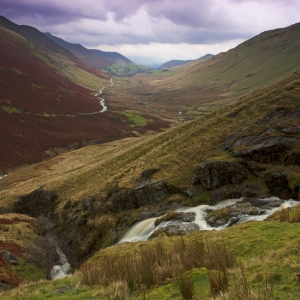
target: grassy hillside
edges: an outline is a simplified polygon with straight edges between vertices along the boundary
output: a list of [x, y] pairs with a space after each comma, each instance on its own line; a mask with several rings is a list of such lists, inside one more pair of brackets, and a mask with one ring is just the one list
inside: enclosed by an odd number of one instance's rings
[[[215, 198], [216, 192], [224, 198], [239, 197], [249, 192], [257, 197], [263, 197], [271, 195], [299, 199], [300, 178], [299, 173], [299, 130], [292, 133], [284, 133], [289, 128], [297, 128], [299, 121], [299, 97], [300, 75], [297, 73], [234, 104], [209, 115], [155, 136], [147, 136], [122, 140], [107, 144], [91, 146], [61, 155], [43, 163], [26, 167], [11, 173], [0, 181], [1, 206], [12, 210], [19, 196], [29, 193], [43, 185], [48, 190], [55, 190], [59, 199], [54, 212], [57, 233], [66, 244], [72, 243], [72, 249], [65, 245], [73, 264], [78, 265], [78, 257], [88, 257], [97, 250], [111, 245], [120, 238], [132, 224], [137, 221], [143, 212], [147, 211], [155, 215], [159, 206], [164, 211], [170, 210], [175, 202], [181, 205], [197, 205], [201, 203], [211, 203]], [[228, 184], [218, 189], [208, 190], [194, 180], [197, 166], [205, 160], [213, 161], [242, 162], [247, 166], [247, 179], [240, 184]], [[269, 148], [279, 152], [272, 161], [274, 153], [268, 148], [257, 157], [253, 156], [247, 159], [235, 156], [222, 146], [227, 139], [232, 140], [232, 136], [241, 140], [258, 139], [263, 136], [265, 141], [290, 138], [294, 141], [294, 145], [279, 151], [276, 146]], [[173, 190], [158, 202], [148, 199], [142, 204], [134, 204], [130, 198], [142, 179], [140, 174], [144, 171], [158, 166], [159, 171], [152, 175], [149, 186], [165, 181]], [[270, 176], [281, 178], [280, 184], [268, 181]], [[248, 145], [244, 144], [240, 150], [247, 149]], [[193, 181], [190, 197], [187, 192], [191, 187]]]
[[[72, 276], [61, 280], [49, 281], [41, 280], [33, 282], [28, 281], [17, 289], [0, 293], [4, 299], [53, 299], [92, 299], [150, 299], [154, 300], [167, 299], [190, 299], [191, 295], [198, 299], [284, 299], [288, 300], [297, 299], [300, 292], [297, 276], [299, 269], [299, 223], [278, 222], [275, 215], [272, 220], [257, 222], [250, 222], [218, 232], [198, 232], [182, 237], [167, 238], [162, 236], [155, 241], [151, 241], [119, 245], [102, 250], [88, 261]], [[138, 275], [134, 273], [135, 265], [132, 257], [146, 259]], [[126, 273], [122, 272], [122, 265], [131, 264]], [[221, 267], [226, 256], [228, 260], [227, 267]], [[299, 207], [290, 212], [299, 215]], [[221, 280], [226, 269], [226, 281]], [[217, 284], [224, 291], [218, 292]], [[209, 259], [213, 259], [214, 265], [210, 264]], [[145, 280], [142, 286], [138, 280]], [[210, 248], [210, 252], [205, 251]]]
[[[176, 74], [167, 78], [153, 78], [141, 85], [131, 85], [129, 92], [140, 95], [150, 106], [154, 107], [162, 113], [165, 111], [170, 112], [175, 116], [180, 110], [187, 120], [204, 115], [239, 99], [288, 76], [299, 70], [300, 64], [299, 57], [300, 45], [299, 41], [300, 31], [300, 23], [285, 28], [267, 31], [260, 34], [232, 49], [227, 52], [219, 54], [205, 61], [197, 61], [181, 66], [172, 69]], [[147, 92], [147, 97], [143, 95]]]

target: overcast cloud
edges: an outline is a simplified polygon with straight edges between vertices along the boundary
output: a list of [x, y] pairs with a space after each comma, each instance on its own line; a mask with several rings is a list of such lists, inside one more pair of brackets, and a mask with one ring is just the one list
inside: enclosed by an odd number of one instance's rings
[[0, 14], [18, 24], [31, 25], [43, 32], [48, 32], [73, 43], [79, 43], [89, 48], [100, 49], [106, 51], [118, 51], [134, 61], [142, 63], [164, 62], [170, 59], [196, 59], [208, 53], [216, 54], [234, 47], [243, 41], [252, 37], [266, 30], [285, 27], [300, 21], [300, 0], [126, 0], [21, 0], [0, 0]]

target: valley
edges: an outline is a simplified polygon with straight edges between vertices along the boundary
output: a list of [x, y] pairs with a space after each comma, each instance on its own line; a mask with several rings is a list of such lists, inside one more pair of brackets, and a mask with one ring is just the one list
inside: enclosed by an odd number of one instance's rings
[[[297, 278], [299, 270], [300, 175], [300, 97], [299, 24], [262, 33], [227, 52], [172, 68], [128, 75], [102, 72], [100, 68], [88, 64], [35, 29], [17, 25], [1, 17], [0, 22], [1, 41], [0, 72], [1, 91], [0, 106], [1, 133], [0, 180], [0, 288], [0, 296], [5, 299], [183, 299], [297, 299], [300, 289]], [[54, 281], [54, 268], [60, 276], [64, 270], [71, 275]], [[87, 55], [95, 64], [96, 57]]]

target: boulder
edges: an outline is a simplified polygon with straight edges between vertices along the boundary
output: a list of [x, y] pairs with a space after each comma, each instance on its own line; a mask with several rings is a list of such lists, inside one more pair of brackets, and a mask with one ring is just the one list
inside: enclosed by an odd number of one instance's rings
[[291, 199], [298, 200], [299, 185], [293, 190], [289, 187], [288, 176], [288, 175], [292, 173], [291, 171], [287, 170], [283, 171], [282, 171], [266, 173], [264, 178], [267, 185], [270, 191], [271, 195], [272, 195], [285, 199]]
[[181, 189], [162, 181], [158, 181], [152, 182], [151, 180], [147, 180], [142, 182], [138, 185], [132, 189], [125, 189], [118, 192], [112, 195], [113, 211], [117, 212], [128, 209], [134, 209], [151, 204], [157, 204], [164, 200], [168, 197], [173, 194], [182, 194], [187, 195], [187, 193]]
[[2, 253], [2, 257], [3, 261], [8, 263], [10, 264], [17, 265], [18, 263], [16, 258], [13, 253], [9, 252], [11, 251], [3, 250]]
[[55, 191], [45, 190], [41, 187], [28, 194], [19, 196], [18, 201], [14, 205], [14, 211], [18, 213], [26, 214], [33, 217], [38, 217], [42, 215], [46, 217], [52, 216], [55, 207], [57, 203], [58, 197]]
[[264, 196], [260, 194], [260, 185], [258, 184], [254, 184], [252, 185], [245, 185], [235, 186], [237, 185], [231, 186], [221, 187], [221, 188], [211, 191], [211, 194], [212, 204], [216, 204], [224, 200], [229, 199], [238, 199], [242, 197], [259, 197]]
[[194, 231], [198, 231], [200, 229], [198, 225], [194, 223], [184, 222], [176, 221], [172, 221], [174, 222], [171, 222], [162, 228], [160, 228], [154, 232], [151, 236], [152, 237], [158, 236], [158, 235], [163, 233], [167, 235], [167, 236], [184, 235]]
[[[249, 139], [243, 138], [243, 143], [239, 140], [233, 144], [230, 150], [232, 151], [232, 155], [236, 157], [241, 157], [245, 159], [253, 160], [260, 163], [281, 162], [285, 159], [287, 151], [292, 148], [295, 144], [299, 142], [299, 139], [295, 138], [287, 137], [277, 137], [267, 138], [257, 143], [258, 142], [257, 138], [247, 137]], [[240, 143], [243, 145], [242, 150], [240, 150]]]
[[209, 190], [213, 190], [225, 185], [230, 184], [241, 184], [244, 180], [248, 178], [247, 171], [244, 166], [237, 162], [219, 161], [204, 161], [197, 167], [196, 172], [199, 179], [204, 188]]

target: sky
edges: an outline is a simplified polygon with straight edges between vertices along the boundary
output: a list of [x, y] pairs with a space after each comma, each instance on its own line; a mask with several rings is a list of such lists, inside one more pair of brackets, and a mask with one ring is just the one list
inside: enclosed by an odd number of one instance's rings
[[0, 0], [0, 15], [1, 15], [20, 25], [30, 25], [43, 32], [48, 32], [65, 40], [72, 43], [78, 43], [88, 48], [106, 51], [117, 51], [135, 62], [147, 65], [159, 64], [174, 59], [185, 60], [196, 59], [208, 53], [215, 54], [227, 51], [244, 41], [264, 31], [288, 26], [300, 21], [300, 0], [49, 0]]

